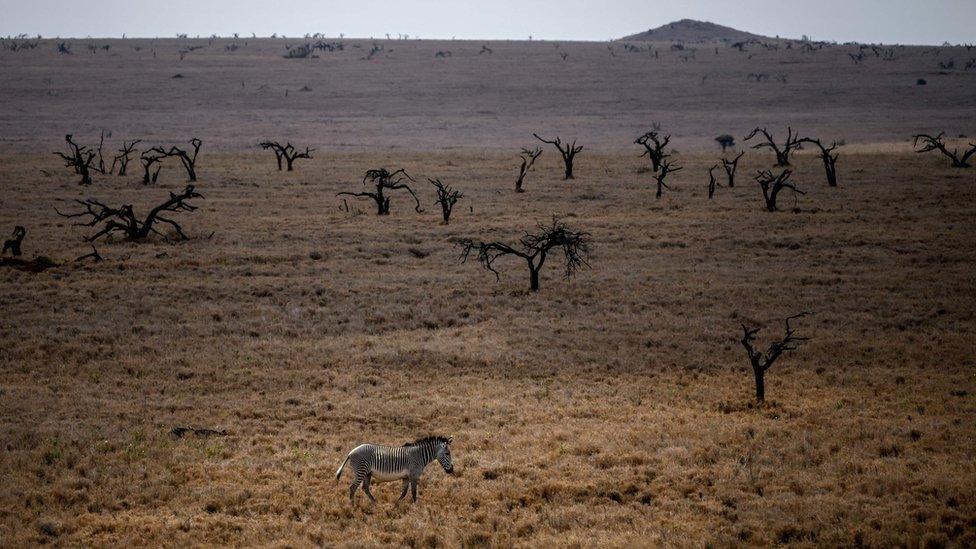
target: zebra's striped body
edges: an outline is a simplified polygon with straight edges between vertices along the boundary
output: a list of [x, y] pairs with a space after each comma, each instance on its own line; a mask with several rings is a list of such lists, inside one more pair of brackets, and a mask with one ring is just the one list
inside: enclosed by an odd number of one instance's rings
[[360, 485], [371, 501], [376, 501], [370, 491], [370, 482], [386, 482], [402, 480], [403, 484], [400, 500], [406, 495], [408, 488], [411, 489], [413, 501], [417, 500], [417, 483], [427, 465], [436, 459], [448, 474], [453, 473], [453, 465], [450, 450], [451, 439], [442, 437], [428, 437], [399, 447], [370, 444], [362, 444], [351, 451], [337, 471], [336, 480], [340, 478], [345, 467], [349, 464], [355, 476], [349, 490], [350, 501], [354, 501], [355, 492]]

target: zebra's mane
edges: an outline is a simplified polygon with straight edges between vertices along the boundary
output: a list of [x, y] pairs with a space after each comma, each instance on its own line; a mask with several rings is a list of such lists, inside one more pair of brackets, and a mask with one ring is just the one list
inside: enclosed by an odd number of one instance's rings
[[405, 447], [420, 446], [428, 444], [448, 443], [449, 441], [448, 437], [438, 436], [428, 436], [417, 440], [413, 442], [409, 442], [403, 445]]

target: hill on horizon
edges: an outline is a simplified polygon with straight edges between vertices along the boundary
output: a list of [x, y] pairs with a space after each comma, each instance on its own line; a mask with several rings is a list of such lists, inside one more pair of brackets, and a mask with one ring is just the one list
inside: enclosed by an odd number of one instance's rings
[[693, 43], [717, 43], [736, 42], [752, 40], [768, 40], [772, 38], [743, 31], [729, 27], [709, 22], [687, 19], [683, 19], [643, 32], [623, 37], [620, 41], [686, 42]]

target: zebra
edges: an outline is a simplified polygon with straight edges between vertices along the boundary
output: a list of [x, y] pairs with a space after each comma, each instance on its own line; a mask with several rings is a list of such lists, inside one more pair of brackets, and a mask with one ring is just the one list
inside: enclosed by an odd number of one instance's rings
[[355, 502], [354, 496], [358, 487], [362, 484], [362, 489], [372, 502], [376, 501], [370, 491], [371, 482], [385, 482], [402, 480], [402, 491], [398, 502], [404, 498], [410, 487], [413, 501], [417, 502], [417, 483], [426, 466], [436, 459], [448, 474], [452, 474], [454, 470], [450, 448], [452, 437], [430, 436], [399, 447], [370, 444], [363, 444], [353, 449], [347, 456], [336, 473], [336, 482], [340, 479], [346, 465], [349, 461], [355, 475], [349, 490], [350, 502]]

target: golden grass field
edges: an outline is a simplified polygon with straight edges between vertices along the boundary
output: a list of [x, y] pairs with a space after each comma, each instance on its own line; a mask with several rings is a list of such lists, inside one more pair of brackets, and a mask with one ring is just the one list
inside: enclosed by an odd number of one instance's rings
[[[69, 546], [373, 546], [743, 546], [785, 544], [831, 546], [973, 546], [976, 542], [976, 270], [976, 170], [951, 169], [942, 157], [913, 154], [908, 137], [882, 126], [922, 123], [918, 113], [882, 123], [897, 107], [879, 111], [877, 133], [840, 148], [839, 188], [826, 187], [819, 159], [809, 150], [798, 153], [794, 178], [807, 195], [781, 198], [782, 212], [766, 213], [753, 174], [773, 161], [767, 152], [747, 150], [736, 186], [706, 198], [707, 169], [719, 158], [701, 131], [675, 157], [684, 167], [658, 201], [637, 147], [628, 141], [596, 143], [577, 157], [575, 181], [562, 181], [559, 157], [547, 149], [520, 195], [513, 192], [519, 147], [532, 145], [531, 136], [487, 147], [333, 147], [323, 148], [291, 173], [276, 171], [272, 153], [234, 146], [228, 133], [209, 151], [207, 127], [201, 127], [197, 212], [176, 217], [192, 239], [183, 243], [105, 241], [96, 245], [106, 261], [77, 263], [89, 232], [56, 215], [71, 199], [92, 197], [145, 210], [185, 184], [177, 164], [169, 159], [157, 185], [142, 186], [137, 165], [130, 177], [99, 176], [86, 188], [49, 153], [67, 129], [5, 143], [0, 160], [0, 231], [26, 225], [25, 257], [48, 256], [60, 265], [37, 274], [0, 266], [0, 546], [50, 544]], [[454, 476], [432, 463], [421, 481], [418, 503], [394, 505], [400, 484], [376, 485], [377, 505], [347, 500], [348, 476], [337, 484], [333, 475], [348, 451], [361, 442], [400, 444], [428, 434], [453, 435]], [[510, 241], [554, 215], [591, 234], [593, 267], [566, 281], [554, 261], [545, 268], [539, 293], [529, 293], [526, 267], [515, 259], [499, 261], [500, 281], [472, 261], [460, 265], [455, 241], [467, 237]], [[759, 342], [781, 335], [781, 319], [800, 310], [814, 313], [798, 322], [799, 335], [812, 338], [767, 373], [767, 405], [755, 407], [751, 371], [740, 341], [742, 323], [764, 325]], [[337, 191], [359, 191], [367, 167], [407, 168], [426, 210], [416, 214], [407, 195], [393, 194], [391, 216], [375, 216], [371, 202], [337, 199]], [[438, 177], [464, 192], [449, 226], [442, 225], [426, 177]], [[227, 430], [227, 436], [173, 438], [176, 425]], [[114, 131], [114, 141], [140, 135]], [[242, 143], [267, 137], [248, 133]]]

